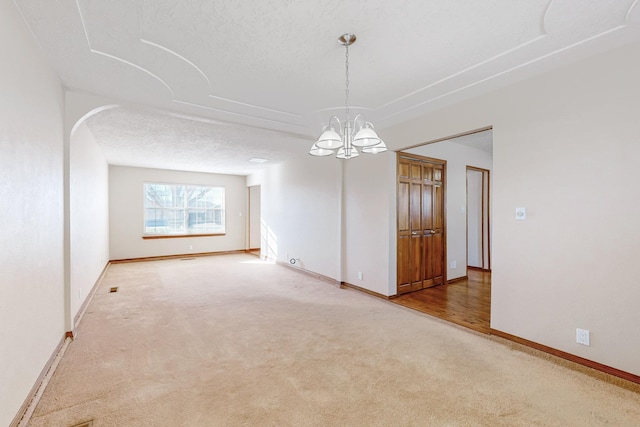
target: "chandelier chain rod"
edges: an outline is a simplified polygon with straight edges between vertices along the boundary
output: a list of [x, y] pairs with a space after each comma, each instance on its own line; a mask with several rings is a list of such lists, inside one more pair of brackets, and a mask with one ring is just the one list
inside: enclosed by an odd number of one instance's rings
[[346, 85], [345, 94], [346, 120], [348, 123], [349, 119], [349, 93], [350, 95], [349, 88], [349, 46], [348, 44], [344, 47], [346, 47], [345, 56], [345, 62], [346, 66], [345, 73], [346, 81], [345, 79]]

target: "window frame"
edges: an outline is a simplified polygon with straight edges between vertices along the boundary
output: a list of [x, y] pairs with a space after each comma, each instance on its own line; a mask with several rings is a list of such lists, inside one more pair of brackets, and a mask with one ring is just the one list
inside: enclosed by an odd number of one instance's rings
[[[142, 239], [149, 239], [182, 238], [188, 237], [201, 237], [222, 236], [226, 235], [226, 187], [222, 185], [198, 184], [188, 184], [172, 182], [144, 181], [142, 188], [142, 207], [143, 211], [142, 220]], [[147, 189], [149, 185], [157, 185], [177, 187], [182, 187], [182, 190], [185, 195], [184, 202], [182, 207], [166, 207], [167, 210], [183, 210], [183, 220], [184, 232], [169, 232], [165, 233], [153, 232], [147, 232], [147, 222], [155, 219], [147, 217], [148, 210], [147, 203]], [[203, 232], [197, 233], [195, 232], [189, 233], [189, 210], [201, 212], [204, 208], [200, 207], [189, 207], [189, 198], [185, 196], [189, 193], [189, 187], [196, 187], [222, 190], [222, 199], [221, 208], [204, 209], [211, 212], [220, 211], [222, 228], [221, 232]]]

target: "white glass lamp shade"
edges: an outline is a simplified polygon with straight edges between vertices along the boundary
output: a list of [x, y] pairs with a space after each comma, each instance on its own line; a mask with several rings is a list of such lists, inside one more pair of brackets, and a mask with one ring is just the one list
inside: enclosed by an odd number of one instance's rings
[[315, 145], [319, 148], [333, 150], [339, 148], [343, 146], [343, 142], [341, 137], [336, 131], [333, 127], [327, 127], [322, 133]]
[[321, 157], [324, 156], [329, 156], [335, 153], [333, 150], [321, 148], [319, 148], [315, 143], [311, 148], [309, 152], [310, 155]]
[[359, 154], [355, 147], [351, 147], [348, 151], [345, 147], [343, 147], [339, 149], [337, 153], [336, 158], [341, 159], [348, 159], [353, 158], [359, 156]]
[[363, 153], [372, 154], [376, 154], [387, 151], [388, 149], [385, 144], [381, 139], [379, 144], [373, 146], [363, 147], [362, 150]]
[[355, 136], [352, 142], [354, 146], [361, 147], [368, 147], [378, 145], [381, 141], [381, 140], [373, 129], [369, 123], [368, 123], [358, 131]]

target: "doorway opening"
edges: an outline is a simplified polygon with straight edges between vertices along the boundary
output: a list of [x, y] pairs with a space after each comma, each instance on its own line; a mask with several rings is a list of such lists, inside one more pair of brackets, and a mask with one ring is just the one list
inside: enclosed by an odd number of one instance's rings
[[490, 334], [491, 277], [491, 273], [478, 270], [470, 269], [467, 277], [449, 282], [443, 285], [406, 294], [401, 295], [391, 300], [396, 303], [482, 333]]
[[[403, 150], [402, 152], [446, 161], [446, 187], [444, 192], [446, 232], [444, 245], [445, 255], [446, 279], [442, 285], [398, 295], [391, 301], [483, 333], [490, 333], [491, 284], [491, 230], [490, 223], [491, 201], [490, 194], [491, 182], [489, 178], [493, 165], [492, 128], [486, 128], [463, 135]], [[398, 188], [398, 206], [400, 209], [402, 194]], [[403, 264], [398, 258], [398, 268]], [[397, 220], [400, 227], [400, 212]]]
[[467, 267], [484, 271], [491, 271], [490, 208], [490, 170], [467, 165], [466, 170], [467, 206], [466, 210], [467, 220]]

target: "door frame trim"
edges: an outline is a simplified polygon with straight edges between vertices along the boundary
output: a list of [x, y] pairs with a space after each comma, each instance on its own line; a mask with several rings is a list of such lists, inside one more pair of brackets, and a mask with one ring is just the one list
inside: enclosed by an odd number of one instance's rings
[[[465, 173], [466, 187], [466, 232], [465, 236], [466, 244], [466, 268], [470, 268], [469, 263], [469, 228], [468, 224], [469, 214], [469, 192], [468, 173], [470, 170], [480, 172], [482, 173], [482, 214], [482, 267], [474, 267], [484, 271], [491, 272], [491, 170], [470, 165], [466, 165]], [[486, 176], [486, 189], [487, 193], [486, 202], [487, 203], [486, 210], [487, 214], [486, 218], [487, 224], [487, 266], [485, 266], [484, 259], [485, 261], [484, 250], [485, 252], [484, 235], [485, 207], [484, 206], [485, 174]]]

